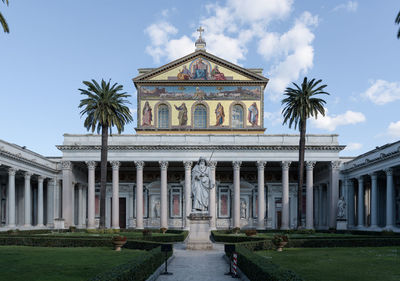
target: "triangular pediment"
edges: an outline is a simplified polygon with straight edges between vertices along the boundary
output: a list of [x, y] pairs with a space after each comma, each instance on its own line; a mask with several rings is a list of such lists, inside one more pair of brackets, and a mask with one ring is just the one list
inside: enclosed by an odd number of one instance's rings
[[135, 82], [153, 81], [184, 82], [196, 81], [194, 82], [207, 81], [209, 82], [214, 81], [218, 82], [227, 81], [239, 81], [248, 82], [255, 81], [268, 83], [268, 79], [260, 74], [260, 71], [256, 72], [256, 71], [247, 69], [231, 63], [218, 57], [201, 50], [200, 50], [155, 69], [149, 69], [137, 77], [132, 80]]

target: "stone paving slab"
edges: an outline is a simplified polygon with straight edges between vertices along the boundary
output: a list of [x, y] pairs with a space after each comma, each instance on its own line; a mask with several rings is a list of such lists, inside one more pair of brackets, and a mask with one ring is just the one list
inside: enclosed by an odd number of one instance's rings
[[186, 246], [182, 243], [174, 244], [174, 259], [168, 266], [168, 271], [173, 273], [173, 275], [160, 275], [157, 280], [164, 281], [211, 281], [236, 280], [229, 276], [223, 274], [229, 270], [228, 265], [223, 258], [224, 252], [224, 244], [217, 244], [213, 243], [213, 250], [206, 251], [200, 250], [186, 250]]

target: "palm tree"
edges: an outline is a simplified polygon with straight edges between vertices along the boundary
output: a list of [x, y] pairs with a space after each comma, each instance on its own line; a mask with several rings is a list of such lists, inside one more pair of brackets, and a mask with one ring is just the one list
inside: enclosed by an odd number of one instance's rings
[[[9, 28], [7, 23], [1, 12], [0, 13], [0, 22], [2, 26], [5, 33], [9, 33]], [[1, 1], [7, 5], [7, 6], [9, 5], [9, 1], [7, 0], [3, 0]]]
[[[400, 24], [400, 10], [399, 13], [398, 13], [396, 18], [395, 21], [396, 24]], [[397, 34], [397, 38], [400, 39], [400, 27]]]
[[315, 97], [316, 95], [323, 94], [330, 94], [324, 91], [324, 89], [328, 85], [319, 85], [322, 80], [315, 81], [315, 79], [308, 81], [306, 76], [300, 88], [296, 83], [293, 83], [295, 88], [287, 87], [284, 94], [287, 97], [282, 100], [282, 105], [284, 105], [282, 112], [284, 118], [283, 123], [284, 124], [288, 123], [290, 129], [294, 124], [294, 130], [298, 127], [300, 132], [299, 149], [298, 184], [298, 198], [297, 228], [301, 227], [302, 207], [302, 190], [304, 174], [304, 165], [305, 143], [306, 129], [307, 119], [311, 117], [311, 116], [317, 118], [318, 113], [325, 117], [325, 110], [324, 108], [325, 100]]
[[96, 129], [98, 134], [101, 132], [102, 136], [101, 141], [101, 174], [100, 197], [100, 228], [105, 228], [105, 203], [106, 191], [107, 169], [108, 134], [108, 128], [111, 132], [111, 128], [115, 126], [120, 134], [124, 130], [124, 126], [133, 120], [129, 108], [125, 105], [130, 103], [126, 98], [131, 96], [125, 92], [121, 93], [123, 86], [116, 83], [110, 86], [110, 80], [107, 84], [103, 79], [101, 82], [101, 86], [94, 80], [91, 82], [87, 81], [83, 81], [83, 84], [87, 86], [87, 89], [79, 89], [82, 95], [88, 96], [80, 101], [79, 107], [84, 109], [80, 112], [81, 116], [88, 114], [83, 124], [89, 132], [90, 129], [93, 133]]

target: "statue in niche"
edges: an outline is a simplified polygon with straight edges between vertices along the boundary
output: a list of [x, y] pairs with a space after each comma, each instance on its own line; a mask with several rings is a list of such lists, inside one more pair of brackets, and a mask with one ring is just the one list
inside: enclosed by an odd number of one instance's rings
[[216, 117], [216, 126], [222, 126], [222, 125], [224, 121], [225, 114], [224, 113], [224, 109], [221, 103], [219, 102], [217, 106], [215, 111]]
[[338, 201], [337, 206], [337, 219], [345, 219], [346, 217], [346, 203], [343, 196], [341, 196]]
[[154, 214], [155, 218], [159, 218], [160, 216], [160, 202], [158, 199], [156, 202], [155, 200], [154, 209]]
[[192, 212], [203, 212], [208, 211], [209, 199], [209, 190], [213, 187], [210, 180], [211, 178], [210, 172], [210, 168], [206, 164], [205, 158], [201, 157], [198, 162], [192, 170], [192, 185], [191, 187], [192, 189], [193, 205]]
[[144, 107], [143, 106], [142, 117], [142, 125], [145, 126], [151, 126], [152, 118], [152, 110], [151, 106], [150, 106], [148, 101], [146, 101]]
[[187, 108], [185, 104], [186, 103], [182, 103], [178, 108], [175, 104], [175, 109], [178, 110], [179, 113], [178, 114], [179, 125], [182, 126], [186, 126], [187, 124], [188, 117], [187, 116]]
[[241, 200], [240, 205], [240, 217], [242, 218], [246, 218], [247, 206], [246, 202], [245, 200]]

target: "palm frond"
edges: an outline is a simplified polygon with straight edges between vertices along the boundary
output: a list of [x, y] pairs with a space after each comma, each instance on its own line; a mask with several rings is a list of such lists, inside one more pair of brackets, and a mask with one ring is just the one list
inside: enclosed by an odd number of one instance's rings
[[0, 11], [0, 23], [2, 26], [5, 33], [9, 33], [10, 31], [9, 32], [9, 27], [5, 19], [1, 13]]

